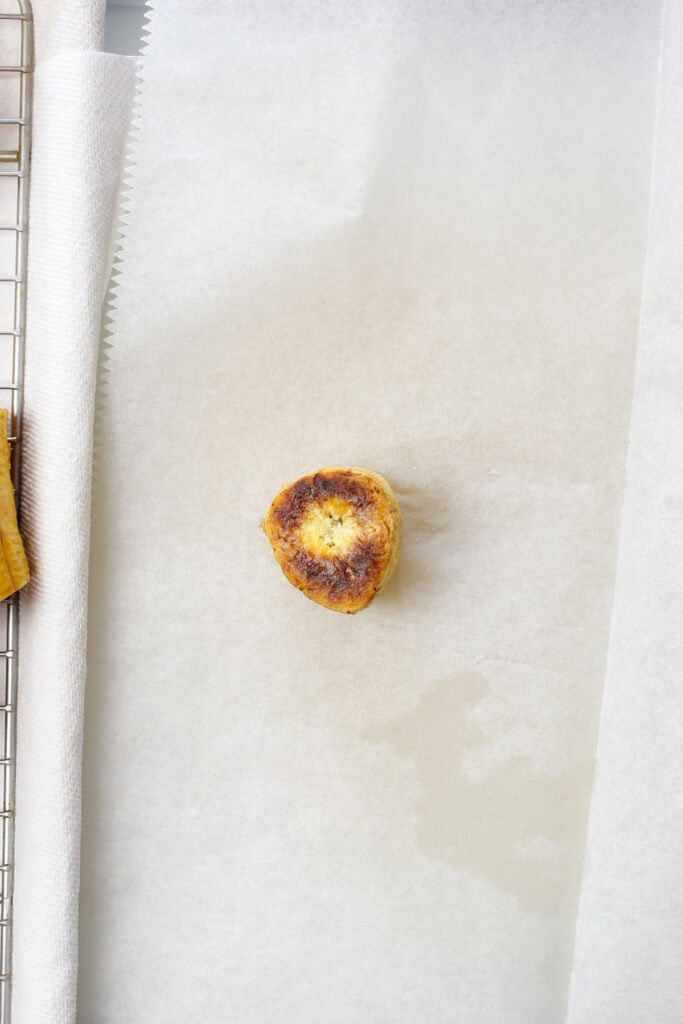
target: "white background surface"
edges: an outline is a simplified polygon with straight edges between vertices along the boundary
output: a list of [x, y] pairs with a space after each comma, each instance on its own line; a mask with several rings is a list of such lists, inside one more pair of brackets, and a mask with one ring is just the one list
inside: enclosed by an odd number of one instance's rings
[[[611, 607], [645, 251], [659, 30], [656, 4], [558, 4], [458, 7], [395, 2], [326, 10], [304, 4], [236, 12], [169, 2], [155, 16], [112, 353], [95, 531], [87, 728], [80, 1018], [82, 1024], [186, 1020], [253, 1022], [560, 1022], [564, 1017]], [[405, 548], [396, 578], [380, 602], [354, 620], [309, 605], [284, 582], [256, 526], [281, 482], [324, 463], [369, 464], [394, 483], [405, 513]]]
[[131, 55], [139, 54], [142, 45], [143, 25], [145, 18], [145, 5], [144, 0], [109, 0], [106, 6], [104, 32], [104, 47], [108, 52]]

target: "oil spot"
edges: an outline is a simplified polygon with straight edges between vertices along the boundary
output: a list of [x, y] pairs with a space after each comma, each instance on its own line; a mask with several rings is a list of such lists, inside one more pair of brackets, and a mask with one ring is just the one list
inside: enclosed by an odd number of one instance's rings
[[472, 711], [489, 690], [483, 676], [476, 672], [460, 672], [434, 686], [424, 695], [413, 712], [364, 735], [371, 743], [387, 743], [400, 755], [414, 761], [418, 784], [416, 803], [416, 843], [422, 852], [476, 876], [483, 876], [496, 887], [515, 896], [528, 910], [555, 911], [567, 892], [574, 893], [578, 888], [585, 827], [585, 810], [592, 772], [592, 764], [578, 764], [575, 773], [555, 776], [538, 771], [527, 756], [515, 756], [484, 778], [473, 780], [462, 771], [466, 753], [483, 745], [486, 739], [473, 720]]

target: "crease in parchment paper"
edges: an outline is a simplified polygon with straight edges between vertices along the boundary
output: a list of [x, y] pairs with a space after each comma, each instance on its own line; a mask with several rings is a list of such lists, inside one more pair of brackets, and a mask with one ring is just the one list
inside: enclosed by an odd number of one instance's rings
[[[661, 8], [659, 36], [658, 58], [655, 76], [656, 85], [654, 98], [652, 144], [650, 164], [649, 201], [643, 270], [640, 291], [640, 309], [638, 321], [638, 337], [634, 361], [634, 387], [632, 391], [632, 403], [635, 389], [638, 361], [638, 349], [643, 330], [645, 290], [648, 276], [655, 197], [657, 139], [659, 130], [662, 86], [663, 56], [663, 37], [667, 0], [663, 0]], [[605, 675], [607, 671], [610, 647], [615, 631], [615, 599], [620, 551], [623, 545], [625, 532], [624, 521], [626, 506], [629, 499], [626, 487], [630, 464], [633, 432], [633, 407], [631, 407], [623, 472], [622, 498], [618, 522], [618, 537], [617, 560], [613, 580], [610, 621], [605, 654]], [[584, 895], [584, 884], [595, 779], [596, 764], [594, 760], [588, 804], [586, 835], [582, 857], [581, 877], [571, 961], [572, 967], [567, 995], [567, 1010], [565, 1015], [568, 1021], [572, 1022], [572, 988], [575, 984], [575, 954], [579, 924], [581, 920]], [[599, 744], [605, 707], [603, 687], [596, 736], [596, 749]]]
[[674, 1024], [680, 1017], [680, 963], [683, 952], [682, 910], [674, 895], [683, 889], [680, 856], [683, 809], [679, 779], [683, 709], [680, 686], [682, 652], [680, 637], [681, 605], [683, 482], [683, 367], [681, 363], [681, 231], [683, 224], [680, 123], [683, 104], [680, 70], [683, 51], [683, 6], [676, 0], [666, 0], [663, 9], [647, 252], [645, 268], [617, 572], [580, 903], [578, 911], [568, 1014], [569, 1024], [581, 1024], [598, 1019], [610, 1024], [627, 1019], [634, 1024], [654, 1020]]

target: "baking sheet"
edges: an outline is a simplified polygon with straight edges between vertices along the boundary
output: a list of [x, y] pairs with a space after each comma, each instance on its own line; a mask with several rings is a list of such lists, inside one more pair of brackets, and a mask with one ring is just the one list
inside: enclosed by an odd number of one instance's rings
[[[192, 17], [174, 0], [154, 15], [111, 352], [93, 543], [89, 695], [87, 704], [80, 1022], [188, 1020], [250, 1022], [559, 1022], [564, 1018], [613, 588], [646, 235], [660, 12], [651, 2], [497, 4], [385, 3], [195, 6]], [[285, 582], [257, 525], [279, 485], [323, 464], [365, 464], [391, 479], [404, 512], [405, 542], [397, 574], [381, 599], [359, 617], [341, 617], [309, 603]]]

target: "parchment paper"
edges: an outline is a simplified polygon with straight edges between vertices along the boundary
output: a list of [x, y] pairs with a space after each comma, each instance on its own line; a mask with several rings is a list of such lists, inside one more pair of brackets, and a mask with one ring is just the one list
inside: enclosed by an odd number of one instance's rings
[[[660, 8], [648, 2], [442, 3], [378, 2], [192, 5], [169, 0], [154, 14], [111, 356], [94, 538], [86, 744], [80, 1024], [200, 1020], [235, 1024], [457, 1022], [547, 1024], [564, 1019], [613, 587], [645, 247]], [[396, 576], [381, 599], [359, 617], [339, 617], [305, 600], [283, 578], [257, 525], [280, 484], [325, 464], [365, 464], [391, 479], [404, 511], [405, 546]]]
[[679, 284], [683, 276], [683, 133], [683, 3], [667, 0], [663, 22], [660, 82], [649, 238], [636, 369], [628, 467], [610, 641], [572, 978], [569, 1024], [650, 1024], [677, 1024], [681, 1019], [683, 940], [683, 686], [683, 298]]

